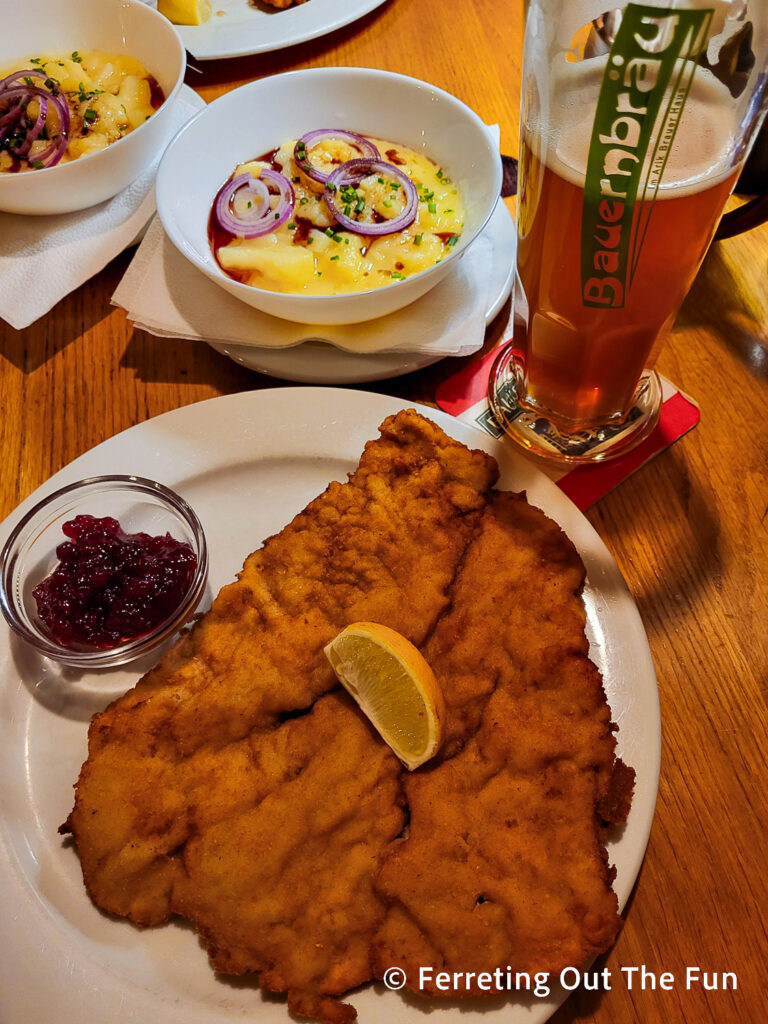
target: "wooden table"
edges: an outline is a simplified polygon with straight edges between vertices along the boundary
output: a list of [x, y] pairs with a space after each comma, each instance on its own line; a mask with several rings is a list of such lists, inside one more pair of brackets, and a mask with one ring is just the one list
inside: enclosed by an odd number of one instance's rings
[[[701, 404], [702, 424], [589, 511], [589, 519], [612, 551], [638, 603], [647, 630], [657, 670], [664, 727], [663, 761], [657, 812], [646, 860], [628, 909], [624, 931], [605, 961], [615, 977], [612, 991], [596, 995], [578, 992], [553, 1018], [559, 1024], [574, 1021], [746, 1024], [765, 1020], [768, 888], [768, 769], [768, 422], [768, 226], [712, 248], [660, 359], [660, 369]], [[1, 441], [0, 518], [65, 463], [113, 434], [158, 413], [223, 393], [281, 385], [277, 381], [246, 371], [204, 345], [161, 340], [135, 330], [109, 300], [132, 255], [127, 252], [27, 330], [17, 332], [0, 323], [0, 435]], [[321, 65], [356, 65], [384, 68], [424, 78], [460, 96], [488, 122], [500, 123], [503, 152], [516, 153], [522, 0], [505, 5], [486, 0], [447, 5], [438, 0], [391, 0], [375, 13], [325, 39], [279, 53], [208, 64], [187, 79], [208, 100], [252, 78], [294, 68]], [[449, 360], [421, 372], [372, 386], [372, 390], [432, 403], [437, 382], [459, 369], [460, 361]], [[639, 966], [676, 975], [673, 991], [629, 991], [620, 967]], [[738, 991], [685, 989], [685, 968], [737, 973]], [[490, 330], [487, 346], [497, 341], [509, 309]]]

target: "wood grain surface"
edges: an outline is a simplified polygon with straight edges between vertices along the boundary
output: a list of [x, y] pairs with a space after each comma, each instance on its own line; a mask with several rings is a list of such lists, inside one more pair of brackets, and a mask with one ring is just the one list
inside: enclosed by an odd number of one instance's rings
[[[613, 972], [610, 992], [576, 992], [553, 1018], [554, 1022], [762, 1024], [767, 1010], [768, 808], [768, 582], [768, 226], [712, 247], [659, 360], [659, 369], [701, 404], [701, 425], [590, 510], [589, 518], [614, 555], [639, 605], [655, 660], [663, 719], [663, 761], [657, 813], [644, 866], [626, 913], [626, 924], [613, 950], [595, 966]], [[202, 344], [159, 339], [134, 329], [109, 300], [130, 259], [129, 251], [24, 332], [0, 323], [0, 517], [74, 457], [117, 432], [159, 413], [220, 394], [283, 384], [245, 370]], [[208, 100], [254, 77], [318, 64], [383, 67], [423, 78], [453, 92], [501, 129], [502, 151], [516, 153], [522, 14], [520, 1], [389, 0], [377, 12], [325, 38], [274, 54], [203, 64], [186, 79]], [[436, 384], [459, 368], [462, 361], [447, 360], [419, 373], [369, 386], [371, 390], [433, 403]], [[676, 975], [673, 991], [628, 989], [621, 967], [641, 966]], [[736, 972], [738, 990], [706, 991], [701, 984], [686, 990], [685, 971], [690, 966], [712, 973]], [[507, 307], [489, 331], [486, 349], [498, 341], [510, 311]]]

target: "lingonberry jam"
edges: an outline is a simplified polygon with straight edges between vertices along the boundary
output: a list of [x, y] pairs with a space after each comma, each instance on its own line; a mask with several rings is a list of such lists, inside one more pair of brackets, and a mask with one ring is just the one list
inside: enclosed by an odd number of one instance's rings
[[33, 591], [39, 616], [53, 640], [66, 647], [112, 648], [127, 640], [139, 638], [152, 630], [176, 611], [190, 587], [198, 560], [189, 544], [176, 540], [169, 535], [151, 536], [145, 533], [125, 534], [116, 518], [79, 515], [63, 525], [63, 532], [69, 539], [55, 549], [59, 564]]

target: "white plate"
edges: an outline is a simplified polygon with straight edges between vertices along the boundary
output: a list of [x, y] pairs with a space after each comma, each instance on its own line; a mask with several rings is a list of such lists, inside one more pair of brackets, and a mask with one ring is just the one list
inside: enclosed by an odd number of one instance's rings
[[[98, 912], [86, 895], [75, 850], [56, 833], [72, 807], [72, 787], [86, 754], [88, 721], [93, 713], [135, 682], [139, 669], [61, 678], [60, 671], [35, 657], [2, 623], [0, 627], [0, 713], [4, 738], [0, 750], [0, 926], [5, 946], [0, 961], [0, 1019], [3, 1024], [147, 1024], [213, 1024], [246, 1019], [265, 1024], [290, 1024], [285, 1005], [242, 980], [231, 981], [215, 976], [192, 929], [175, 925], [143, 930]], [[332, 479], [343, 480], [357, 463], [365, 441], [375, 436], [381, 420], [410, 403], [376, 394], [321, 388], [293, 388], [241, 393], [182, 408], [143, 423], [108, 440], [71, 463], [25, 501], [0, 527], [0, 544], [30, 505], [63, 484], [95, 474], [120, 471], [154, 478], [178, 490], [197, 509], [207, 534], [211, 558], [211, 593], [229, 581], [261, 539], [277, 531]], [[637, 771], [637, 787], [628, 823], [608, 849], [618, 872], [615, 887], [622, 907], [628, 897], [642, 861], [655, 806], [659, 770], [660, 726], [657, 690], [649, 649], [637, 609], [609, 552], [585, 518], [546, 477], [508, 446], [435, 410], [421, 408], [453, 437], [494, 454], [502, 468], [501, 487], [527, 489], [530, 500], [558, 521], [580, 550], [589, 574], [585, 595], [592, 656], [603, 673], [622, 755]], [[378, 986], [367, 986], [353, 996], [362, 1024], [415, 1024], [424, 1019], [421, 1009]], [[504, 1024], [538, 1024], [552, 1013], [557, 1001], [508, 1004], [503, 1013]], [[438, 1024], [465, 1024], [483, 1005], [444, 1006], [434, 1015]]]
[[[399, 376], [432, 364], [446, 357], [405, 351], [375, 354], [351, 353], [318, 339], [288, 348], [272, 349], [210, 341], [209, 345], [247, 368], [272, 376], [296, 382], [326, 385], [370, 382]], [[486, 326], [498, 314], [511, 292], [515, 273], [516, 225], [505, 203], [500, 200], [481, 236], [491, 240], [493, 252], [488, 305], [485, 315]], [[473, 257], [473, 250], [470, 246], [463, 258], [470, 261]], [[417, 316], [420, 299], [409, 307]], [[362, 334], [366, 327], [365, 322], [357, 327]]]
[[246, 0], [213, 0], [213, 15], [208, 22], [200, 26], [176, 26], [186, 48], [198, 59], [214, 59], [264, 53], [314, 39], [334, 31], [364, 16], [382, 4], [385, 0], [308, 0], [304, 4], [284, 10], [270, 10], [266, 4], [252, 5]]

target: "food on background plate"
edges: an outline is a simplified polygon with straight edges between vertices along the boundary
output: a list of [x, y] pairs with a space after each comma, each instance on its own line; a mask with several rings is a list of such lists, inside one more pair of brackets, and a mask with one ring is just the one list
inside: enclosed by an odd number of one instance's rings
[[270, 291], [310, 295], [331, 295], [358, 292], [395, 284], [438, 263], [450, 253], [462, 234], [464, 217], [462, 196], [446, 172], [427, 156], [403, 145], [338, 129], [319, 129], [284, 144], [262, 157], [239, 165], [214, 199], [209, 225], [210, 246], [221, 269], [235, 280]]
[[199, 25], [205, 23], [211, 18], [212, 10], [211, 0], [158, 0], [157, 10], [174, 24], [187, 25]]
[[[143, 925], [161, 924], [177, 913], [193, 921], [217, 971], [236, 974], [258, 971], [262, 989], [287, 993], [291, 1011], [334, 1024], [354, 1020], [355, 1009], [336, 998], [394, 965], [436, 961], [438, 945], [451, 964], [467, 952], [467, 967], [550, 970], [582, 965], [612, 942], [620, 923], [603, 842], [606, 828], [628, 814], [633, 775], [615, 756], [614, 728], [598, 671], [588, 658], [580, 558], [558, 527], [518, 495], [493, 492], [495, 461], [454, 441], [410, 410], [387, 419], [346, 484], [333, 484], [247, 560], [238, 581], [223, 589], [208, 612], [140, 683], [93, 720], [73, 811], [63, 828], [75, 837], [88, 892], [99, 907]], [[420, 648], [436, 677], [445, 699], [444, 742], [435, 760], [406, 776], [399, 762], [335, 679], [322, 650], [350, 623], [383, 623]]]
[[325, 647], [325, 653], [339, 681], [352, 696], [387, 744], [410, 771], [434, 757], [441, 743], [445, 704], [441, 689], [428, 662], [413, 644], [399, 633], [378, 623], [361, 622], [349, 625]]
[[57, 546], [56, 557], [60, 560], [51, 573], [36, 586], [33, 592], [39, 617], [48, 635], [61, 646], [79, 649], [108, 649], [145, 635], [172, 616], [184, 599], [191, 586], [198, 560], [189, 544], [176, 540], [167, 533], [162, 536], [151, 536], [145, 533], [126, 534], [113, 517], [98, 518], [82, 514], [63, 524], [62, 531], [68, 539]]
[[308, 1], [306, 0], [262, 0], [263, 3], [278, 9], [286, 9], [292, 6], [297, 6]]
[[[158, 0], [157, 10], [175, 24], [184, 25], [200, 25], [210, 20], [212, 12], [211, 0]], [[261, 0], [261, 3], [280, 10], [299, 5], [307, 0]], [[252, 7], [259, 6], [252, 0], [248, 0]]]
[[161, 106], [165, 98], [159, 84], [139, 61], [127, 55], [113, 55], [97, 51], [82, 52], [74, 51], [66, 55], [41, 55], [23, 59], [6, 68], [0, 81], [0, 173], [42, 169], [97, 152], [135, 130]]

